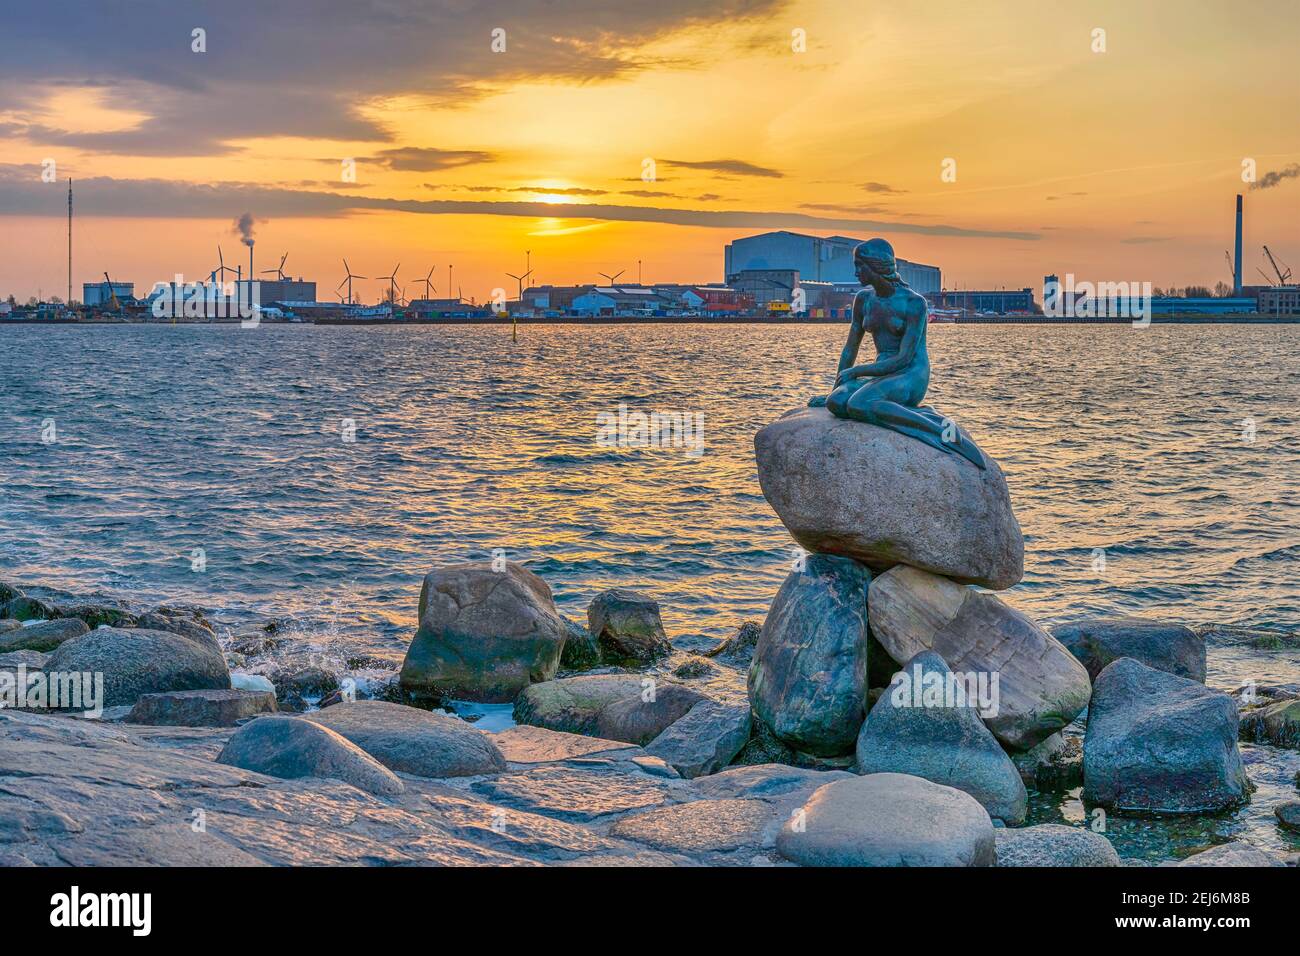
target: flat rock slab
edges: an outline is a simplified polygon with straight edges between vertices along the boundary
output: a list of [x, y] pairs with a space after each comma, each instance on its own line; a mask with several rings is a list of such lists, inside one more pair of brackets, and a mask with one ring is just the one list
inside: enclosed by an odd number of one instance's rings
[[637, 674], [606, 674], [577, 676], [538, 683], [526, 688], [515, 701], [512, 715], [517, 723], [568, 733], [586, 735], [644, 746], [699, 702], [708, 699], [704, 694], [680, 684]]
[[539, 814], [530, 813], [452, 794], [438, 794], [424, 797], [431, 811], [448, 831], [469, 842], [547, 862], [564, 862], [587, 854], [628, 852], [618, 841], [598, 835], [588, 828]]
[[732, 852], [743, 849], [758, 849], [772, 844], [777, 816], [772, 806], [762, 800], [717, 800], [694, 802], [652, 810], [619, 819], [610, 829], [610, 835], [648, 845], [665, 851], [692, 854]]
[[1174, 864], [1163, 864], [1184, 867], [1282, 867], [1286, 864], [1275, 855], [1244, 842], [1237, 841], [1208, 849], [1192, 855]]
[[619, 753], [630, 754], [643, 753], [642, 749], [632, 744], [524, 725], [519, 725], [492, 735], [492, 739], [508, 762], [526, 764], [552, 763], [590, 755]]
[[996, 828], [997, 867], [1114, 867], [1123, 865], [1111, 842], [1103, 836], [1082, 827], [1053, 824], [1045, 824], [1026, 828]]
[[801, 795], [805, 798], [818, 788], [834, 782], [857, 779], [856, 774], [839, 770], [821, 771], [770, 763], [731, 768], [693, 781], [695, 791], [711, 799], [781, 799]]
[[1019, 582], [1023, 574], [1024, 540], [1012, 509], [1006, 482], [996, 462], [989, 458], [987, 470], [915, 439], [881, 427], [837, 418], [824, 408], [807, 408], [788, 413], [754, 436], [759, 479], [765, 497], [795, 540], [810, 552], [836, 554], [859, 559], [878, 572], [902, 563], [967, 583], [1003, 590]]
[[241, 721], [261, 714], [276, 712], [276, 698], [273, 692], [237, 690], [236, 689], [181, 691], [142, 695], [125, 719], [129, 723], [156, 725], [198, 727], [234, 727]]
[[217, 762], [280, 778], [318, 777], [339, 779], [369, 793], [386, 796], [394, 796], [404, 791], [404, 785], [398, 777], [354, 744], [332, 731], [311, 722], [293, 717], [266, 716], [245, 725], [231, 737], [217, 758]]
[[829, 784], [817, 790], [794, 818], [786, 822], [777, 839], [777, 852], [790, 861], [807, 866], [991, 866], [995, 865], [995, 834], [989, 815], [973, 797], [961, 791], [904, 774], [882, 773]]
[[31, 650], [19, 650], [4, 653], [0, 653], [0, 669], [15, 670], [20, 666], [30, 670], [42, 669], [48, 659], [48, 654]]
[[869, 593], [869, 618], [873, 634], [895, 661], [907, 661], [922, 650], [935, 650], [954, 672], [998, 677], [998, 714], [984, 718], [987, 726], [1008, 749], [1026, 751], [1070, 723], [1088, 704], [1091, 686], [1086, 669], [1064, 646], [1022, 613], [990, 595], [915, 568], [899, 567], [872, 580]]
[[1084, 664], [1091, 679], [1095, 679], [1106, 666], [1122, 657], [1131, 657], [1150, 667], [1203, 683], [1206, 677], [1206, 639], [1184, 625], [1154, 621], [1136, 617], [1108, 617], [1089, 619], [1055, 628], [1052, 635]]
[[304, 715], [305, 719], [337, 732], [390, 769], [418, 776], [436, 778], [475, 775], [503, 771], [507, 763], [490, 736], [452, 715], [431, 712], [408, 706], [373, 700], [341, 703]]
[[615, 814], [657, 806], [666, 801], [670, 792], [669, 782], [663, 779], [613, 768], [550, 766], [540, 766], [525, 771], [505, 774], [473, 785], [473, 790], [491, 802], [569, 821], [584, 822]]

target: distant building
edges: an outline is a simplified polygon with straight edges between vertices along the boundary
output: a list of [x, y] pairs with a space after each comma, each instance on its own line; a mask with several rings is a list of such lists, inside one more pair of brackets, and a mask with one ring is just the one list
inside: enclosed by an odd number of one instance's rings
[[1261, 289], [1257, 295], [1258, 312], [1267, 315], [1293, 315], [1300, 314], [1300, 287], [1294, 286], [1281, 286]]
[[562, 313], [572, 310], [574, 299], [591, 292], [597, 286], [593, 283], [584, 285], [558, 286], [547, 285], [530, 287], [524, 291], [520, 303], [523, 309], [544, 312], [550, 311]]
[[[316, 283], [312, 281], [282, 279], [269, 281], [263, 280], [254, 280], [253, 287], [254, 297], [246, 300], [266, 304], [277, 301], [315, 302], [317, 292]], [[248, 280], [242, 280], [237, 283], [238, 288], [236, 292], [237, 297], [248, 297], [248, 291], [245, 287], [249, 284]]]
[[758, 310], [763, 311], [770, 310], [774, 303], [780, 306], [789, 307], [794, 299], [794, 289], [800, 285], [800, 274], [798, 270], [790, 269], [743, 269], [728, 276], [728, 286], [740, 293], [749, 296]]
[[943, 309], [955, 309], [967, 312], [987, 312], [999, 314], [1030, 313], [1037, 311], [1032, 288], [1018, 290], [945, 290], [925, 296], [933, 307]]
[[82, 304], [86, 306], [110, 306], [114, 295], [119, 300], [134, 299], [134, 282], [99, 282], [97, 283], [83, 283]]
[[[724, 256], [726, 282], [733, 285], [732, 276], [745, 271], [794, 271], [811, 282], [857, 283], [853, 265], [853, 250], [864, 240], [842, 236], [820, 237], [785, 231], [775, 231], [734, 240], [725, 247]], [[942, 285], [939, 267], [915, 263], [901, 258], [897, 260], [900, 275], [914, 291], [923, 294], [940, 291]]]
[[575, 314], [589, 316], [643, 315], [651, 315], [664, 308], [664, 300], [651, 288], [633, 286], [629, 287], [595, 287], [573, 299], [572, 310]]

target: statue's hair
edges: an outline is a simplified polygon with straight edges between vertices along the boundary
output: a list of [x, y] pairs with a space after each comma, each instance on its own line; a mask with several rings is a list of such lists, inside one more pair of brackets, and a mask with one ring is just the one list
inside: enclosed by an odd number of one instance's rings
[[898, 271], [896, 258], [891, 244], [882, 238], [873, 238], [856, 246], [854, 252], [855, 266], [865, 266], [873, 273], [892, 286], [907, 286]]

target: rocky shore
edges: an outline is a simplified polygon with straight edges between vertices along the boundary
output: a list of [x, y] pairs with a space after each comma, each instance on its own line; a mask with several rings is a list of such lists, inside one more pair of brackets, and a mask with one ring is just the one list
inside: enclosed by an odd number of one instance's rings
[[[238, 670], [283, 640], [274, 623], [219, 634], [201, 610], [50, 598], [40, 589], [0, 583], [0, 691], [46, 689], [0, 711], [0, 865], [263, 865], [268, 864], [1118, 866], [1122, 861], [1107, 833], [1125, 817], [1164, 827], [1234, 813], [1253, 798], [1252, 765], [1239, 740], [1292, 753], [1300, 749], [1300, 686], [1248, 687], [1233, 696], [1206, 686], [1206, 632], [1159, 620], [1088, 617], [1049, 632], [993, 593], [1021, 580], [1025, 549], [1002, 475], [895, 434], [808, 408], [784, 417], [756, 436], [760, 483], [778, 515], [810, 553], [795, 563], [762, 624], [747, 623], [719, 645], [684, 656], [665, 632], [654, 596], [624, 587], [592, 596], [585, 623], [561, 615], [545, 582], [518, 563], [499, 561], [434, 567], [424, 579], [406, 659], [394, 679], [367, 687], [312, 666], [253, 676]], [[1204, 838], [1188, 848], [1184, 865], [1295, 865], [1296, 852]], [[97, 674], [103, 711], [90, 719], [53, 695], [72, 674]], [[1075, 792], [1084, 811], [1076, 825], [1033, 822], [1035, 800]], [[1300, 848], [1300, 777], [1275, 812], [1280, 845]], [[469, 706], [509, 708], [512, 725], [491, 733], [453, 713]], [[711, 694], [709, 677], [723, 672], [745, 681], [744, 699]]]

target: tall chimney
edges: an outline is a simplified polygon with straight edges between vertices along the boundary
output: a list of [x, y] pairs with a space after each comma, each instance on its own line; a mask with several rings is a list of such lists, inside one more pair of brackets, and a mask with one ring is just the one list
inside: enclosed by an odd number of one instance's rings
[[1243, 230], [1243, 195], [1237, 194], [1236, 200], [1235, 246], [1234, 253], [1234, 296], [1242, 296], [1242, 252]]

